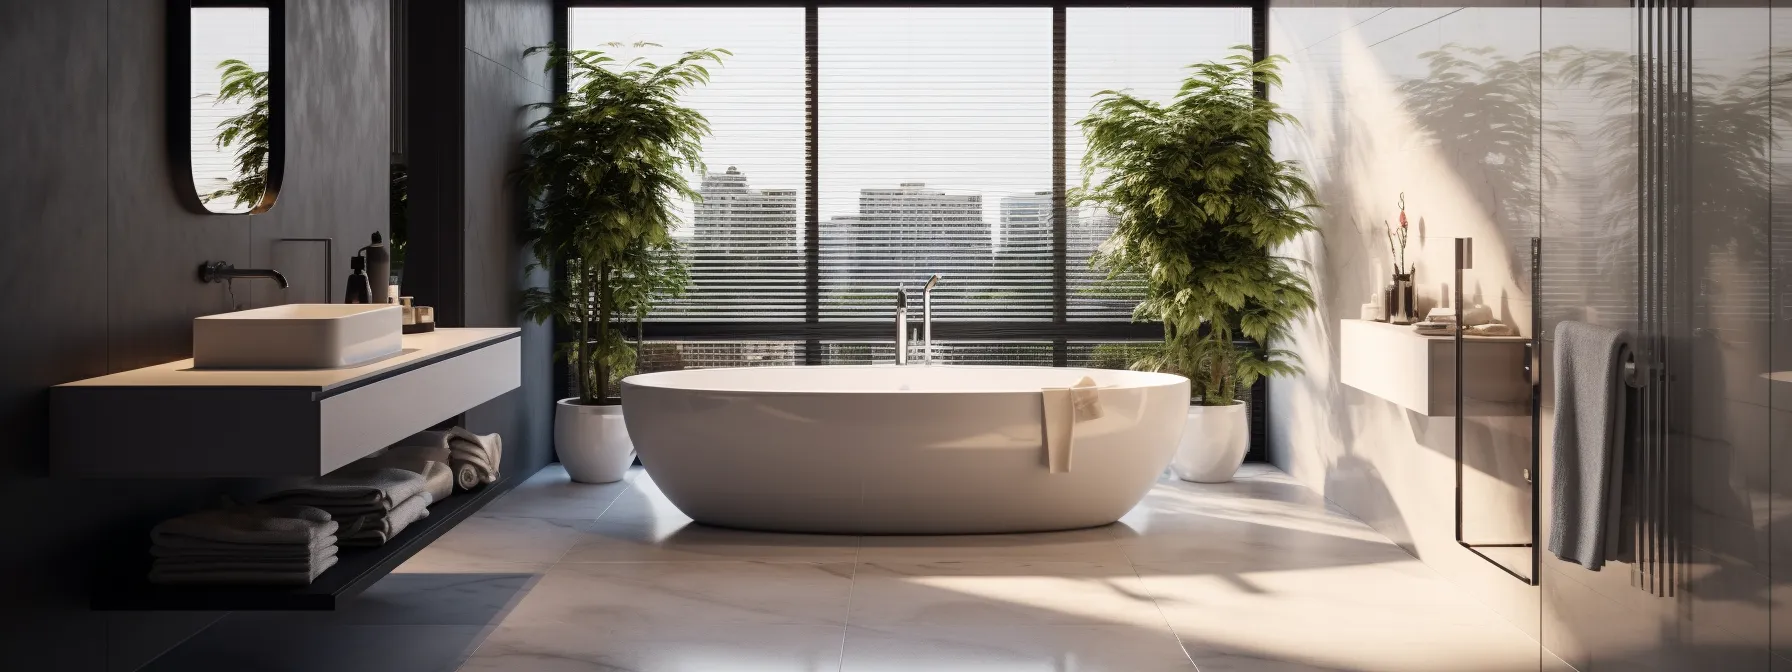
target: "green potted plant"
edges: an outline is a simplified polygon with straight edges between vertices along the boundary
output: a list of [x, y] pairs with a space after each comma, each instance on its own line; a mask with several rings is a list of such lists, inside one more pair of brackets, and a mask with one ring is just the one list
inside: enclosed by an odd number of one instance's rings
[[688, 270], [672, 231], [679, 222], [678, 200], [701, 198], [685, 175], [702, 171], [701, 142], [710, 132], [702, 114], [678, 103], [681, 93], [708, 82], [707, 64], [719, 64], [726, 50], [696, 50], [661, 66], [638, 58], [621, 64], [601, 50], [567, 50], [553, 45], [529, 50], [547, 52], [549, 72], [565, 66], [570, 90], [556, 101], [531, 106], [545, 113], [530, 126], [518, 179], [529, 200], [527, 238], [538, 264], [559, 271], [553, 287], [526, 291], [524, 313], [539, 323], [554, 319], [574, 336], [560, 351], [574, 375], [579, 396], [560, 400], [556, 408], [555, 443], [558, 456], [576, 482], [612, 482], [621, 479], [634, 457], [619, 402], [607, 394], [611, 385], [634, 369], [635, 351], [616, 322], [645, 316], [657, 298], [680, 295], [688, 283]]
[[[1079, 122], [1088, 141], [1083, 185], [1072, 193], [1072, 203], [1104, 209], [1116, 219], [1116, 231], [1091, 260], [1113, 282], [1143, 283], [1144, 294], [1133, 319], [1163, 323], [1163, 343], [1130, 363], [1134, 369], [1175, 373], [1189, 378], [1194, 399], [1172, 469], [1183, 480], [1219, 483], [1230, 479], [1248, 451], [1248, 410], [1236, 394], [1263, 376], [1295, 374], [1300, 370], [1295, 354], [1272, 347], [1316, 301], [1298, 262], [1276, 254], [1276, 248], [1315, 228], [1308, 210], [1316, 208], [1314, 191], [1292, 162], [1278, 161], [1271, 152], [1271, 126], [1297, 121], [1255, 90], [1260, 86], [1279, 86], [1279, 56], [1254, 62], [1247, 46], [1221, 60], [1196, 64], [1172, 100], [1160, 104], [1122, 91], [1102, 91], [1090, 115]], [[1245, 338], [1263, 347], [1240, 346]]]

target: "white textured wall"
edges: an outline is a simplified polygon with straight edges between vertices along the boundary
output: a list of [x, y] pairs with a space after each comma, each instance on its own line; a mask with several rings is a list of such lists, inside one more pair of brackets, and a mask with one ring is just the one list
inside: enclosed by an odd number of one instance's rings
[[[1406, 548], [1534, 637], [1538, 634], [1537, 591], [1459, 547], [1454, 540], [1454, 419], [1426, 418], [1339, 382], [1339, 319], [1358, 317], [1360, 305], [1386, 282], [1392, 266], [1382, 223], [1394, 220], [1402, 191], [1415, 234], [1408, 255], [1415, 265], [1421, 310], [1447, 304], [1453, 272], [1453, 238], [1472, 237], [1476, 244], [1475, 267], [1464, 284], [1471, 301], [1488, 304], [1499, 318], [1530, 333], [1529, 238], [1537, 234], [1540, 211], [1536, 157], [1539, 77], [1524, 65], [1538, 51], [1538, 8], [1358, 8], [1278, 6], [1271, 9], [1271, 51], [1288, 58], [1284, 88], [1271, 95], [1302, 120], [1302, 127], [1278, 134], [1278, 153], [1305, 165], [1324, 202], [1319, 234], [1306, 237], [1288, 252], [1311, 263], [1320, 307], [1287, 344], [1305, 360], [1306, 374], [1270, 383], [1271, 457], [1275, 463]], [[1478, 409], [1467, 429], [1469, 535], [1483, 541], [1523, 541], [1528, 535], [1528, 495], [1520, 471], [1529, 462], [1529, 419], [1485, 417], [1495, 409]], [[1433, 51], [1448, 48], [1474, 65], [1461, 70], [1463, 87], [1447, 91], [1433, 74]], [[1506, 120], [1489, 117], [1496, 107], [1512, 112]], [[1414, 81], [1430, 81], [1431, 89], [1410, 88]]]

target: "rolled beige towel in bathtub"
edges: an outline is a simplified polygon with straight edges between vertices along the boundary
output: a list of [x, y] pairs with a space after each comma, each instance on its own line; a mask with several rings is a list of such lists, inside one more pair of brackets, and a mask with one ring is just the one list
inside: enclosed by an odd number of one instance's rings
[[1050, 473], [1068, 473], [1071, 469], [1071, 460], [1074, 450], [1076, 424], [1103, 417], [1097, 383], [1092, 378], [1085, 376], [1070, 388], [1045, 388], [1041, 390], [1044, 414], [1043, 433], [1047, 467]]

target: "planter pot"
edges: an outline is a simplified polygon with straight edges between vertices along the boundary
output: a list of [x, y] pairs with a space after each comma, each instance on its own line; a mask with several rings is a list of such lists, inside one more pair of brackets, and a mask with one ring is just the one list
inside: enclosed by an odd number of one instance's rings
[[1238, 403], [1228, 406], [1190, 406], [1178, 449], [1171, 462], [1172, 472], [1181, 480], [1206, 483], [1221, 483], [1231, 481], [1249, 449], [1248, 404]]
[[578, 404], [575, 397], [557, 402], [555, 421], [555, 447], [559, 458], [573, 481], [584, 483], [611, 483], [622, 479], [635, 458], [635, 451], [624, 424], [623, 407], [619, 405], [601, 406]]

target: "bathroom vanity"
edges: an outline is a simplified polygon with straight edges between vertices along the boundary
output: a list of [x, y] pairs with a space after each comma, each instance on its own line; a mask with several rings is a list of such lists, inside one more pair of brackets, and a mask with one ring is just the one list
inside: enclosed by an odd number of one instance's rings
[[52, 464], [58, 475], [78, 477], [159, 478], [318, 476], [324, 474], [521, 386], [521, 342], [517, 328], [459, 328], [403, 336], [399, 353], [359, 365], [327, 369], [199, 369], [188, 359], [55, 386], [50, 391]]
[[[321, 369], [196, 369], [192, 358], [56, 386], [50, 390], [52, 461], [58, 475], [95, 478], [165, 478], [314, 476], [324, 474], [521, 386], [521, 333], [517, 328], [456, 328], [403, 336], [398, 353], [351, 366]], [[103, 610], [330, 610], [349, 600], [514, 484], [508, 478], [469, 492], [460, 492], [430, 505], [429, 516], [408, 526], [383, 546], [341, 550], [338, 563], [306, 587], [226, 586], [159, 586], [145, 581], [148, 557], [122, 557], [98, 579], [91, 606]]]

